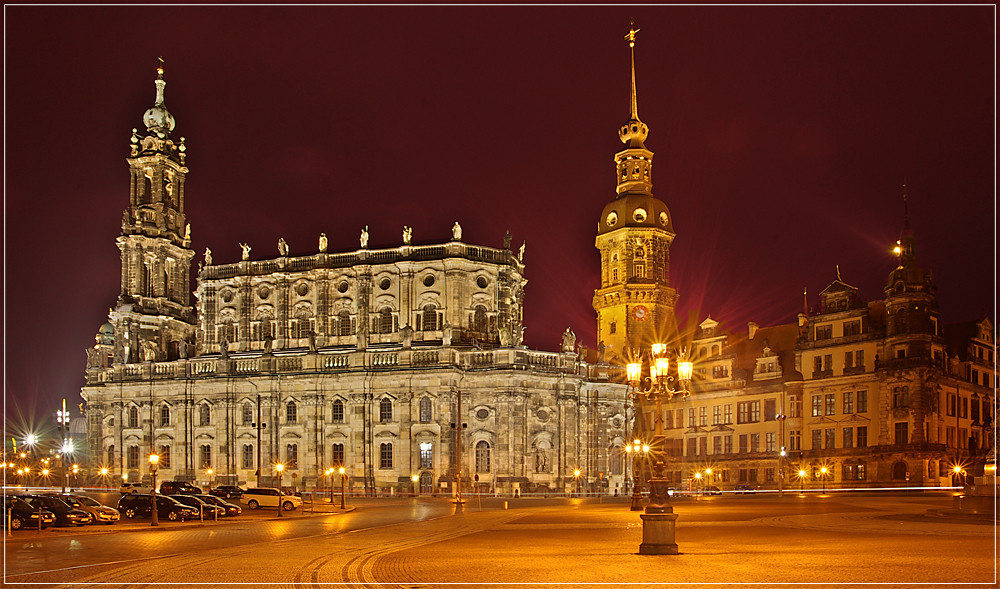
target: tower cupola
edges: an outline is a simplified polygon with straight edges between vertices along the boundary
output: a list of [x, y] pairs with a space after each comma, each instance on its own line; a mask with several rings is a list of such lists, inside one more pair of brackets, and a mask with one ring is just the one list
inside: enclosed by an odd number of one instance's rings
[[165, 138], [174, 128], [176, 123], [174, 117], [167, 109], [165, 105], [165, 90], [166, 82], [164, 78], [163, 60], [160, 57], [160, 64], [157, 70], [157, 78], [154, 83], [156, 88], [156, 92], [154, 106], [146, 110], [142, 118], [148, 133], [155, 134], [161, 138]]

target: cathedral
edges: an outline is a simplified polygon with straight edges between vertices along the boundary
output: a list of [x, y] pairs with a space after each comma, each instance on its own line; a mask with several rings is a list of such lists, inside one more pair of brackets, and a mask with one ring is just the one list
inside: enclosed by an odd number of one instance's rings
[[[208, 249], [197, 259], [185, 210], [187, 145], [172, 136], [176, 121], [165, 105], [163, 69], [157, 70], [155, 102], [142, 116], [145, 134], [133, 129], [129, 153], [130, 197], [116, 242], [121, 252], [121, 294], [88, 351], [84, 399], [91, 464], [130, 482], [149, 479], [147, 456], [158, 453], [161, 478], [213, 484], [276, 485], [276, 465], [284, 465], [284, 485], [310, 489], [328, 485], [327, 469], [346, 467], [350, 489], [375, 495], [408, 492], [454, 494], [461, 488], [504, 494], [564, 492], [578, 487], [611, 495], [631, 492], [634, 476], [643, 486], [650, 459], [625, 452], [632, 440], [647, 442], [665, 459], [667, 475], [675, 486], [717, 485], [726, 490], [951, 485], [957, 473], [979, 469], [993, 446], [996, 383], [995, 330], [990, 320], [948, 325], [940, 322], [933, 274], [917, 265], [916, 238], [905, 223], [881, 300], [867, 300], [839, 274], [791, 323], [727, 333], [709, 316], [696, 326], [678, 327], [675, 310], [679, 294], [670, 280], [670, 248], [676, 235], [670, 209], [653, 194], [652, 153], [645, 144], [650, 129], [638, 116], [633, 29], [626, 38], [632, 52], [630, 113], [618, 136], [625, 147], [614, 156], [616, 194], [598, 216], [596, 239], [601, 279], [592, 301], [597, 321], [598, 351], [583, 350], [568, 327], [558, 351], [533, 351], [522, 345], [525, 287], [523, 249], [512, 250], [509, 235], [501, 249], [467, 243], [456, 221], [447, 242], [413, 244], [411, 227], [403, 227], [399, 246], [370, 248], [366, 226], [354, 251], [330, 252], [323, 233], [312, 255], [291, 256], [284, 238], [277, 239], [277, 258], [258, 259], [244, 243], [241, 261], [216, 264]], [[666, 400], [660, 415], [625, 379], [624, 363], [646, 357], [653, 342], [688, 351], [695, 367], [689, 393]], [[666, 435], [652, 439], [657, 422]], [[189, 284], [196, 258], [196, 285]]]

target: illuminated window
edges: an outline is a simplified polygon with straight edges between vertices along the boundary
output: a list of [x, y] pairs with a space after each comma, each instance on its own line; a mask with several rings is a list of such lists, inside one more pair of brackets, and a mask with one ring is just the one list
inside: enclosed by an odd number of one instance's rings
[[420, 469], [433, 469], [433, 446], [431, 442], [424, 442], [419, 444], [419, 453]]
[[854, 411], [854, 394], [851, 390], [843, 393], [843, 414], [852, 414]]

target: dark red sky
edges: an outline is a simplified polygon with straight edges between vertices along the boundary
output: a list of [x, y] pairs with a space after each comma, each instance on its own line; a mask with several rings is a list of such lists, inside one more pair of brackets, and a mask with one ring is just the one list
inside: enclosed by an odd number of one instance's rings
[[278, 236], [287, 239], [293, 255], [314, 252], [318, 233], [327, 232], [332, 250], [357, 249], [360, 227], [370, 225], [373, 247], [397, 245], [403, 224], [413, 226], [415, 243], [444, 242], [455, 219], [463, 224], [465, 241], [500, 247], [506, 229], [527, 245], [526, 344], [553, 350], [567, 325], [588, 345], [594, 345], [595, 317], [589, 303], [599, 278], [594, 236], [599, 211], [613, 196], [617, 129], [628, 117], [629, 57], [624, 37], [631, 17], [641, 30], [636, 53], [640, 116], [651, 128], [647, 146], [655, 152], [654, 191], [671, 209], [677, 234], [672, 251], [672, 282], [679, 292], [681, 317], [711, 315], [732, 329], [788, 321], [801, 309], [803, 286], [812, 298], [835, 277], [835, 267], [869, 299], [877, 299], [894, 258], [887, 252], [902, 227], [901, 185], [906, 178], [920, 263], [935, 272], [944, 322], [995, 316], [995, 8], [981, 7], [151, 7], [7, 7], [5, 13], [5, 415], [14, 418], [53, 412], [60, 396], [78, 402], [87, 348], [119, 292], [119, 259], [115, 241], [129, 193], [128, 150], [130, 132], [153, 101], [155, 57], [166, 57], [167, 105], [189, 147], [187, 201], [196, 252], [211, 246], [216, 264], [239, 260], [238, 241], [252, 244], [254, 258], [275, 257]]

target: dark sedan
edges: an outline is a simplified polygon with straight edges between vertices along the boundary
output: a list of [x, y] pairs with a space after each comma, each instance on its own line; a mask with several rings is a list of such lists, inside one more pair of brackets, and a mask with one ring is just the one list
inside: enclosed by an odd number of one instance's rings
[[209, 494], [226, 499], [234, 499], [238, 500], [242, 498], [244, 491], [242, 488], [234, 485], [222, 485], [210, 490]]
[[242, 513], [242, 509], [241, 507], [225, 501], [222, 499], [213, 495], [206, 494], [194, 495], [194, 496], [206, 502], [222, 508], [227, 512], [223, 515], [230, 517], [238, 515]]
[[197, 510], [201, 519], [217, 519], [226, 515], [226, 511], [224, 508], [211, 504], [195, 495], [182, 495], [178, 494], [171, 497], [184, 504]]
[[[199, 518], [199, 510], [183, 504], [168, 496], [156, 495], [158, 518], [173, 521]], [[139, 517], [151, 517], [152, 511], [152, 495], [133, 494], [122, 496], [118, 504], [118, 510], [125, 518], [132, 519]]]
[[[11, 530], [30, 529], [39, 529], [39, 517], [41, 517], [41, 529], [55, 524], [56, 517], [50, 510], [34, 507], [18, 497], [8, 496], [5, 501], [5, 505], [0, 520], [5, 528], [9, 525]], [[8, 514], [11, 519], [8, 523]]]
[[81, 526], [92, 523], [93, 521], [92, 515], [86, 511], [74, 508], [69, 505], [59, 498], [53, 496], [35, 495], [29, 495], [20, 497], [36, 509], [41, 507], [50, 511], [55, 514], [57, 526], [68, 526], [72, 525]]

